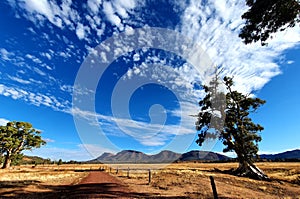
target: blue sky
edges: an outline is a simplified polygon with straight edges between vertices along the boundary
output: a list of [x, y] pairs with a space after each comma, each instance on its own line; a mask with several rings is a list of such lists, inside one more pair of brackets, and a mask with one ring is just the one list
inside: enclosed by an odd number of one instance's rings
[[[46, 146], [26, 153], [54, 159], [75, 160], [85, 160], [98, 156], [104, 152], [117, 152], [124, 149], [132, 149], [150, 153], [155, 153], [165, 149], [181, 152], [200, 148], [194, 143], [197, 133], [194, 126], [195, 118], [189, 116], [197, 113], [197, 102], [204, 96], [198, 85], [209, 80], [208, 74], [216, 64], [224, 68], [223, 75], [234, 76], [236, 90], [246, 93], [252, 93], [268, 102], [252, 118], [266, 128], [261, 134], [263, 139], [260, 145], [260, 153], [274, 153], [299, 148], [300, 110], [300, 89], [298, 80], [300, 59], [299, 52], [300, 30], [299, 26], [276, 34], [266, 47], [257, 43], [245, 46], [237, 36], [243, 24], [240, 16], [247, 8], [242, 1], [235, 0], [177, 1], [134, 0], [122, 1], [86, 0], [80, 1], [62, 0], [58, 1], [42, 0], [5, 0], [0, 2], [0, 98], [1, 102], [0, 121], [2, 125], [11, 120], [31, 122], [37, 129], [43, 130], [42, 136], [48, 142]], [[222, 152], [222, 146], [218, 141], [210, 141], [201, 149]]]

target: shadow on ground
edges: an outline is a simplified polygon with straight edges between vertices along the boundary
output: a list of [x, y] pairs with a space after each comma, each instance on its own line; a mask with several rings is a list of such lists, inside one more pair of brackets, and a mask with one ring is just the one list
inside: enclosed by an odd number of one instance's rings
[[[18, 188], [18, 190], [6, 191], [2, 192], [0, 198], [12, 198], [33, 199], [37, 199], [44, 198], [42, 199], [63, 198], [67, 198], [65, 199], [74, 198], [127, 198], [168, 198], [170, 199], [174, 197], [169, 197], [161, 196], [154, 194], [137, 193], [130, 191], [131, 192], [125, 191], [115, 191], [120, 188], [120, 184], [110, 183], [99, 183], [91, 184], [69, 185], [58, 186], [46, 185], [41, 185], [39, 181], [0, 181], [0, 189], [13, 188]], [[46, 189], [51, 191], [43, 192], [39, 192], [29, 191], [25, 188], [31, 185], [36, 186], [40, 189]], [[188, 198], [186, 197], [175, 197], [176, 198]]]

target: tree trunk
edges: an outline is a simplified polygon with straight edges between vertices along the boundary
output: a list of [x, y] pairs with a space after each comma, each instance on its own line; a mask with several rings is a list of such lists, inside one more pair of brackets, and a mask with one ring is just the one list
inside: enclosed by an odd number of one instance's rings
[[244, 176], [256, 179], [263, 180], [270, 180], [268, 176], [261, 170], [252, 163], [250, 161], [242, 160], [243, 161], [239, 161], [239, 166], [235, 171], [234, 173], [239, 176]]
[[2, 168], [3, 169], [9, 168], [11, 163], [11, 155], [8, 151], [7, 154], [6, 153], [5, 158]]

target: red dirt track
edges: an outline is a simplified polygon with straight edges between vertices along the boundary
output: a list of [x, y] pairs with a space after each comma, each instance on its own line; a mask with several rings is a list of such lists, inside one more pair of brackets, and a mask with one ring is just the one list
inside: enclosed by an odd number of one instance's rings
[[60, 198], [78, 198], [83, 199], [88, 198], [124, 198], [122, 199], [131, 198], [161, 198], [161, 197], [153, 195], [141, 193], [137, 193], [132, 190], [115, 177], [114, 177], [107, 173], [102, 171], [93, 171], [88, 174], [88, 176], [84, 178], [77, 184], [71, 186], [67, 192], [61, 192]]
[[89, 173], [88, 176], [81, 180], [81, 182], [73, 186], [72, 190], [70, 193], [70, 197], [75, 196], [73, 197], [80, 198], [134, 198], [134, 194], [132, 194], [128, 187], [122, 184], [122, 182], [105, 172], [98, 171], [94, 171]]

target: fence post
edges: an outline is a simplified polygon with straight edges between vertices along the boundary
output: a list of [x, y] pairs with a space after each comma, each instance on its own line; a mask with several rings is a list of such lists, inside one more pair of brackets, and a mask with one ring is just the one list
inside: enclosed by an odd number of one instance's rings
[[149, 176], [148, 180], [148, 184], [152, 183], [151, 182], [151, 169], [149, 169], [149, 175], [147, 176]]
[[218, 196], [215, 184], [213, 176], [210, 176], [210, 179], [213, 192], [214, 198], [214, 199], [218, 199]]
[[127, 175], [128, 179], [129, 177], [129, 170], [130, 170], [128, 166]]
[[116, 173], [117, 175], [118, 173], [118, 168], [117, 166]]

